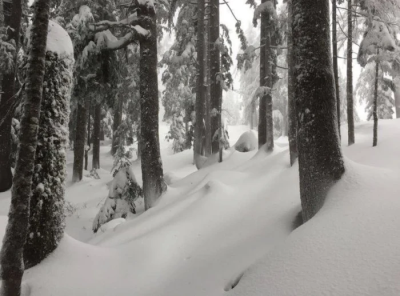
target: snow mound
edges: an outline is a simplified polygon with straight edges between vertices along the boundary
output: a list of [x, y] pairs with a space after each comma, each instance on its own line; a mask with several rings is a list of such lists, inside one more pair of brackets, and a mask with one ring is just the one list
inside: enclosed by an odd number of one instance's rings
[[255, 134], [252, 130], [249, 130], [241, 135], [238, 140], [235, 144], [234, 147], [237, 151], [242, 152], [247, 152], [255, 150], [257, 147], [257, 138]]

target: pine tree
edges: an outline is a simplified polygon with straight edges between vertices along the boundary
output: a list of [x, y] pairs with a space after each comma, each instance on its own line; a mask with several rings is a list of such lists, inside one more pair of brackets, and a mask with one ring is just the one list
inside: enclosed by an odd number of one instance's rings
[[26, 96], [23, 115], [21, 122], [21, 130], [19, 138], [20, 145], [18, 153], [12, 192], [11, 204], [6, 232], [4, 236], [0, 262], [2, 269], [1, 275], [2, 281], [0, 294], [6, 296], [19, 296], [21, 292], [21, 282], [24, 270], [23, 255], [23, 251], [28, 232], [30, 199], [36, 149], [43, 84], [45, 65], [46, 44], [50, 7], [50, 0], [35, 0], [31, 32], [30, 47], [30, 52], [27, 65]]

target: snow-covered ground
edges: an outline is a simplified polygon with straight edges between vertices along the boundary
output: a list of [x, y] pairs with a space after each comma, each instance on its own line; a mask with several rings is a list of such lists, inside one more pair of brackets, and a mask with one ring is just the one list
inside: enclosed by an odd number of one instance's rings
[[[297, 165], [290, 169], [287, 138], [277, 139], [275, 153], [256, 152], [241, 153], [232, 149], [225, 154], [225, 161], [196, 171], [191, 150], [172, 155], [169, 143], [163, 140], [168, 127], [162, 124], [160, 132], [161, 146], [164, 169], [172, 183], [156, 207], [144, 213], [143, 204], [138, 206], [138, 214], [112, 222], [96, 234], [91, 231], [92, 222], [108, 192], [107, 185], [111, 180], [110, 170], [113, 162], [107, 143], [102, 147], [100, 181], [85, 176], [83, 181], [77, 184], [68, 183], [66, 198], [74, 209], [67, 219], [66, 235], [57, 250], [38, 266], [26, 271], [24, 278], [24, 294], [35, 296], [93, 295], [178, 296], [250, 296], [375, 295], [400, 296], [400, 239], [397, 229], [400, 224], [400, 172], [400, 120], [380, 120], [378, 147], [372, 148], [372, 123], [361, 123], [356, 126], [356, 144], [348, 148], [345, 140], [346, 130], [342, 129], [344, 153], [346, 157], [346, 173], [342, 180], [333, 188], [323, 209], [309, 222], [292, 232], [292, 222], [300, 208]], [[0, 194], [0, 220], [2, 232], [5, 225], [10, 193]], [[229, 127], [231, 146], [247, 128], [243, 126]], [[140, 164], [135, 161], [134, 170], [137, 180], [141, 181]], [[72, 171], [71, 153], [67, 170]]]

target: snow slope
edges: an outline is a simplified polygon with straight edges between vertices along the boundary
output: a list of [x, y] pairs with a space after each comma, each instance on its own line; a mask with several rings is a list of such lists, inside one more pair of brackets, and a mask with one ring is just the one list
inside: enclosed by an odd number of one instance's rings
[[[251, 295], [308, 295], [400, 295], [400, 237], [396, 234], [400, 219], [400, 190], [397, 186], [400, 176], [400, 161], [397, 154], [400, 149], [400, 120], [380, 121], [378, 148], [372, 148], [372, 125], [366, 122], [356, 127], [356, 144], [350, 147], [343, 146], [346, 157], [346, 175], [332, 190], [325, 206], [314, 219], [292, 232], [292, 222], [299, 209], [298, 167], [289, 168], [287, 142], [284, 138], [278, 139], [274, 153], [255, 152], [241, 153], [230, 149], [224, 162], [196, 171], [192, 163], [193, 154], [189, 151], [171, 156], [167, 142], [162, 144], [164, 170], [174, 177], [166, 193], [155, 208], [109, 226], [105, 232], [94, 236], [85, 225], [90, 225], [98, 209], [100, 201], [107, 196], [108, 171], [111, 160], [107, 146], [103, 146], [101, 181], [85, 177], [81, 183], [67, 187], [67, 199], [78, 209], [67, 220], [67, 234], [56, 251], [38, 266], [26, 271], [24, 278], [25, 289], [31, 296], [64, 295], [212, 296]], [[239, 138], [245, 127], [235, 127], [229, 130], [232, 145]], [[139, 163], [135, 163], [134, 169], [137, 179], [141, 180]], [[8, 199], [3, 193], [0, 197], [0, 206]]]

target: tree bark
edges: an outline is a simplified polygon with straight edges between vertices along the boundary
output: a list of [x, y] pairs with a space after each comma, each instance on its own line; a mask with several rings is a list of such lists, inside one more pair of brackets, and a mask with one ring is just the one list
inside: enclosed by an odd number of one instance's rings
[[338, 55], [337, 34], [337, 0], [332, 0], [332, 37], [333, 59], [333, 66], [335, 82], [336, 96], [337, 108], [338, 128], [338, 132], [339, 138], [341, 137], [340, 124], [341, 126], [340, 115], [340, 98], [339, 85], [338, 64]]
[[341, 177], [345, 171], [339, 143], [337, 128], [337, 119], [336, 98], [330, 44], [329, 0], [298, 0], [293, 2], [293, 15], [298, 16], [292, 23], [294, 58], [295, 56], [294, 69], [294, 82], [298, 131], [299, 170], [300, 178], [300, 193], [303, 217], [305, 222], [312, 218], [322, 206], [329, 190]]
[[98, 103], [95, 105], [94, 112], [93, 133], [93, 152], [92, 165], [92, 169], [100, 169], [100, 139], [101, 119], [101, 105], [102, 104]]
[[8, 223], [2, 246], [0, 262], [2, 267], [1, 274], [2, 281], [0, 294], [6, 296], [19, 296], [21, 293], [21, 283], [24, 270], [23, 255], [23, 251], [28, 232], [29, 220], [29, 213], [31, 190], [37, 140], [42, 93], [45, 68], [45, 57], [50, 7], [50, 0], [38, 0], [35, 2], [30, 39], [30, 50], [27, 67], [26, 90], [26, 97], [24, 109], [20, 127], [19, 146], [15, 171], [14, 184], [12, 191], [12, 195]]
[[394, 85], [394, 92], [395, 104], [396, 118], [400, 118], [400, 77], [395, 77], [393, 81]]
[[[266, 75], [267, 77], [267, 68], [269, 68], [267, 65], [267, 51], [270, 47], [268, 35], [268, 23], [267, 19], [269, 16], [267, 12], [263, 12], [261, 16], [260, 32], [260, 87], [265, 87], [268, 85]], [[259, 111], [258, 134], [258, 138], [259, 148], [266, 144], [267, 140], [267, 95], [262, 95], [259, 100]], [[264, 3], [268, 0], [262, 0], [262, 3]]]
[[[211, 102], [210, 107], [212, 111], [211, 122], [211, 137], [214, 138], [214, 136], [218, 131], [221, 125], [221, 116], [220, 109], [221, 109], [222, 89], [220, 83], [217, 79], [221, 73], [220, 68], [220, 54], [219, 47], [215, 45], [217, 41], [220, 37], [220, 26], [219, 5], [219, 1], [210, 2], [210, 64], [211, 94]], [[220, 143], [219, 139], [212, 141], [212, 154], [219, 153]]]
[[197, 17], [197, 59], [198, 73], [197, 77], [195, 111], [196, 116], [195, 131], [194, 150], [195, 156], [194, 154], [197, 169], [201, 169], [196, 159], [198, 156], [202, 155], [203, 141], [203, 127], [204, 115], [205, 101], [204, 103], [205, 95], [205, 84], [204, 80], [205, 76], [205, 34], [204, 22], [205, 10], [205, 0], [198, 0]]
[[118, 129], [122, 121], [123, 97], [119, 95], [116, 96], [116, 101], [114, 109], [113, 131], [111, 154], [114, 156], [118, 148], [120, 141], [120, 136], [118, 133]]
[[167, 188], [163, 178], [163, 171], [162, 162], [160, 154], [159, 133], [159, 117], [158, 85], [157, 64], [157, 29], [155, 8], [151, 5], [146, 4], [139, 4], [139, 14], [144, 17], [143, 28], [149, 31], [151, 35], [147, 38], [141, 40], [140, 47], [140, 97], [141, 119], [141, 138], [143, 146], [141, 153], [141, 161], [145, 207], [146, 210], [150, 209]]
[[87, 114], [87, 132], [86, 143], [87, 141], [84, 151], [84, 169], [87, 170], [88, 170], [88, 166], [89, 154], [91, 142], [91, 131], [90, 133], [91, 127], [91, 110], [92, 108], [91, 99], [89, 99]]
[[[379, 61], [377, 56], [377, 58], [375, 62], [376, 65], [375, 70], [375, 81], [374, 85], [375, 87], [374, 92], [373, 111], [373, 118], [374, 122], [373, 129], [373, 147], [377, 146], [378, 136], [378, 117], [377, 113], [378, 95], [378, 91], [379, 71]], [[379, 48], [378, 51], [377, 55], [378, 57], [379, 55]]]
[[78, 102], [77, 113], [77, 117], [75, 131], [76, 135], [74, 145], [74, 155], [73, 172], [72, 181], [77, 182], [81, 181], [83, 177], [83, 169], [85, 149], [87, 132], [87, 123], [89, 108], [89, 99], [84, 98], [84, 102]]
[[211, 90], [210, 79], [210, 0], [206, 0], [205, 3], [206, 6], [205, 11], [205, 21], [204, 25], [205, 33], [205, 53], [204, 57], [205, 63], [205, 68], [204, 72], [205, 80], [205, 112], [204, 110], [205, 116], [205, 145], [204, 149], [206, 158], [212, 155], [212, 140], [211, 117], [211, 98], [210, 94]]
[[353, 44], [352, 36], [353, 32], [352, 15], [353, 14], [349, 12], [352, 10], [352, 0], [348, 0], [348, 35], [347, 58], [347, 110], [348, 132], [348, 144], [349, 146], [355, 143], [354, 124], [354, 113], [353, 90], [353, 75], [352, 70], [353, 66], [352, 59], [352, 42]]
[[[10, 157], [11, 151], [11, 130], [13, 113], [12, 106], [14, 101], [13, 97], [15, 94], [15, 80], [17, 67], [14, 67], [13, 71], [6, 73], [2, 73], [1, 88], [2, 92], [0, 102], [0, 120], [3, 122], [0, 125], [0, 193], [10, 189], [12, 185], [11, 161]], [[19, 47], [20, 28], [22, 12], [22, 5], [21, 0], [12, 0], [12, 12], [10, 17], [4, 17], [4, 26], [10, 26], [8, 40], [14, 39], [17, 50]], [[17, 55], [15, 55], [14, 62], [16, 65], [17, 59]]]
[[288, 44], [288, 104], [289, 131], [288, 132], [289, 144], [290, 158], [290, 162], [291, 166], [294, 164], [298, 157], [297, 142], [297, 129], [296, 114], [295, 103], [294, 74], [294, 67], [293, 44], [292, 28], [293, 22], [293, 0], [288, 0], [288, 34], [287, 36]]

